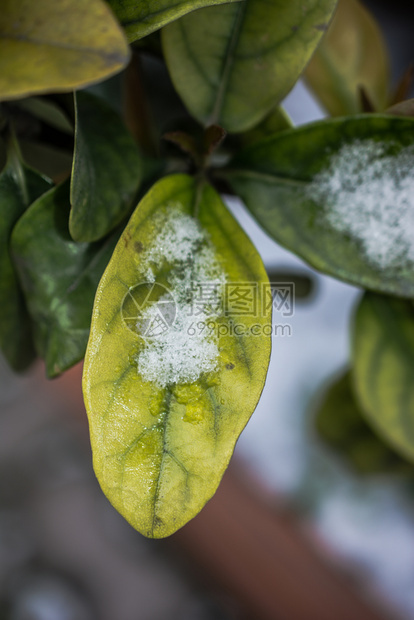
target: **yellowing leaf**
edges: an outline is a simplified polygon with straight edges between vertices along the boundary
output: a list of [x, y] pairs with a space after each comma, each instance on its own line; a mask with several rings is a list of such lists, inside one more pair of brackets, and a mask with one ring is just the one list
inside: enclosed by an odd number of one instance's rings
[[333, 20], [326, 34], [306, 70], [305, 77], [328, 112], [334, 116], [357, 113], [362, 111], [359, 88], [363, 87], [365, 93], [377, 111], [385, 109], [387, 101], [389, 82], [389, 62], [387, 50], [380, 30], [373, 18], [358, 0], [340, 0]]
[[145, 2], [134, 0], [107, 0], [119, 20], [124, 27], [129, 40], [132, 42], [146, 36], [173, 21], [192, 11], [203, 7], [231, 2], [244, 1], [242, 0], [146, 0]]
[[387, 113], [392, 115], [403, 116], [414, 117], [414, 99], [413, 98], [400, 102], [388, 108]]
[[51, 91], [68, 91], [101, 80], [122, 69], [127, 63], [129, 56], [129, 49], [123, 33], [107, 5], [100, 0], [60, 0], [56, 2], [48, 0], [3, 0], [0, 13], [0, 100], [22, 97], [30, 94]]
[[146, 536], [158, 538], [171, 534], [198, 513], [215, 491], [231, 457], [237, 439], [257, 404], [265, 380], [270, 354], [270, 307], [267, 275], [257, 252], [210, 185], [200, 185], [188, 175], [173, 175], [159, 181], [141, 201], [119, 241], [98, 288], [84, 368], [83, 389], [89, 419], [95, 471], [105, 493], [116, 508], [132, 525]]

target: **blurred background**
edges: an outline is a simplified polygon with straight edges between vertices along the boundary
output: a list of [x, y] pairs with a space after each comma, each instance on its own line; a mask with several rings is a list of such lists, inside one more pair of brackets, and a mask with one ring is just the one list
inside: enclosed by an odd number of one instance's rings
[[[102, 495], [93, 473], [87, 425], [80, 388], [81, 366], [76, 367], [57, 380], [47, 382], [41, 363], [23, 376], [14, 376], [0, 358], [0, 619], [23, 620], [303, 620], [414, 619], [414, 478], [409, 467], [396, 467], [378, 473], [369, 458], [339, 453], [327, 446], [315, 429], [315, 420], [328, 385], [346, 369], [349, 354], [349, 326], [360, 292], [355, 288], [318, 274], [266, 237], [238, 203], [229, 199], [228, 204], [261, 252], [272, 282], [295, 281], [296, 293], [293, 317], [275, 311], [274, 324], [290, 325], [288, 330], [275, 336], [267, 383], [258, 407], [238, 443], [235, 456], [219, 490], [200, 515], [168, 540], [148, 541], [132, 529]], [[390, 50], [395, 85], [414, 58], [414, 41], [404, 2], [365, 2], [380, 21]], [[324, 113], [301, 81], [287, 98], [284, 105], [296, 125], [324, 117]]]

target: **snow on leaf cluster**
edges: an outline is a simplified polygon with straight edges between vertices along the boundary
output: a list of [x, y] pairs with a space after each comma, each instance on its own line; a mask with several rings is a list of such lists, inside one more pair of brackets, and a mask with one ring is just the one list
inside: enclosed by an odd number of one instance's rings
[[344, 145], [337, 153], [332, 156], [328, 168], [316, 175], [308, 188], [309, 196], [324, 207], [324, 220], [337, 231], [347, 234], [359, 241], [369, 262], [375, 266], [381, 268], [412, 265], [414, 261], [414, 147], [410, 146], [402, 149], [396, 154], [390, 154], [390, 148], [396, 148], [393, 144], [384, 144], [370, 140], [366, 140]]
[[[169, 289], [175, 301], [175, 319], [171, 325], [166, 324], [161, 333], [153, 338], [147, 338], [143, 350], [138, 354], [137, 361], [138, 372], [144, 380], [156, 383], [160, 388], [179, 383], [192, 383], [198, 380], [202, 374], [216, 371], [219, 352], [215, 329], [208, 329], [221, 312], [220, 307], [209, 306], [198, 308], [195, 303], [196, 296], [204, 285], [220, 291], [225, 279], [225, 273], [216, 258], [214, 248], [206, 232], [201, 227], [197, 219], [183, 212], [177, 204], [171, 203], [155, 216], [153, 224], [155, 230], [159, 231], [153, 243], [143, 254], [139, 269], [139, 275], [151, 284], [157, 280], [155, 274], [161, 270], [166, 271]], [[157, 303], [151, 304], [143, 311], [142, 319], [150, 324], [159, 319], [160, 304], [164, 301], [162, 296]], [[193, 329], [194, 322], [204, 325], [205, 329]]]

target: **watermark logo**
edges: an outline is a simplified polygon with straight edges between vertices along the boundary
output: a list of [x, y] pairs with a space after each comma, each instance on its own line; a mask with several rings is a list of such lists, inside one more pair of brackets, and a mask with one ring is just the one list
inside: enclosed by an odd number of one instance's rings
[[[272, 310], [274, 319], [278, 317], [288, 318], [294, 316], [295, 304], [295, 286], [293, 282], [258, 283], [254, 282], [195, 282], [186, 293], [186, 302], [181, 311], [177, 304], [172, 291], [163, 285], [156, 282], [152, 283], [143, 282], [130, 289], [124, 298], [122, 306], [122, 317], [126, 326], [144, 338], [155, 338], [163, 335], [173, 326], [177, 316], [177, 311], [183, 312], [184, 306], [186, 315], [195, 319], [190, 324], [189, 336], [200, 334], [203, 331], [215, 332], [218, 337], [231, 334], [236, 335], [291, 335], [291, 326], [286, 324], [261, 325], [261, 323], [252, 323], [251, 319], [267, 318]], [[228, 322], [226, 317], [231, 317], [232, 321]]]
[[259, 318], [267, 316], [272, 309], [274, 315], [279, 315], [285, 317], [290, 317], [294, 315], [295, 297], [295, 284], [291, 282], [275, 282], [269, 283], [243, 282], [220, 283], [214, 282], [200, 282], [194, 284], [190, 292], [190, 297], [192, 301], [192, 315], [196, 316], [200, 314], [222, 314], [226, 316]]
[[126, 326], [133, 331], [145, 338], [156, 338], [167, 332], [174, 323], [177, 313], [177, 306], [173, 295], [170, 290], [161, 284], [155, 282], [153, 283], [141, 283], [130, 289], [124, 298], [121, 309], [122, 317]]
[[295, 284], [292, 282], [273, 282], [263, 286], [263, 292], [264, 302], [267, 308], [273, 307], [273, 314], [279, 314], [284, 317], [291, 317], [294, 315], [295, 299]]

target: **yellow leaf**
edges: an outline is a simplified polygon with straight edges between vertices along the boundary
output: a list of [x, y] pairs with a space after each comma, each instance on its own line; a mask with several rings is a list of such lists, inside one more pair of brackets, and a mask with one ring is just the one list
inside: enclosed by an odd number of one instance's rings
[[[270, 355], [271, 307], [267, 277], [260, 256], [213, 189], [186, 175], [173, 175], [158, 182], [140, 203], [120, 239], [98, 288], [84, 368], [83, 389], [89, 420], [95, 472], [105, 493], [116, 508], [137, 529], [146, 536], [158, 538], [171, 534], [198, 513], [215, 492], [233, 452], [236, 441], [257, 404], [264, 384]], [[236, 304], [233, 295], [237, 289], [242, 293]]]
[[322, 42], [315, 53], [305, 72], [305, 78], [331, 116], [354, 114], [362, 111], [359, 89], [363, 87], [365, 93], [377, 112], [386, 108], [389, 84], [389, 58], [381, 32], [374, 19], [358, 0], [340, 0], [333, 20]]
[[100, 0], [58, 0], [3, 0], [0, 15], [0, 100], [11, 99], [49, 91], [68, 91], [99, 81], [121, 70], [129, 60], [129, 49], [123, 32], [106, 4]]

